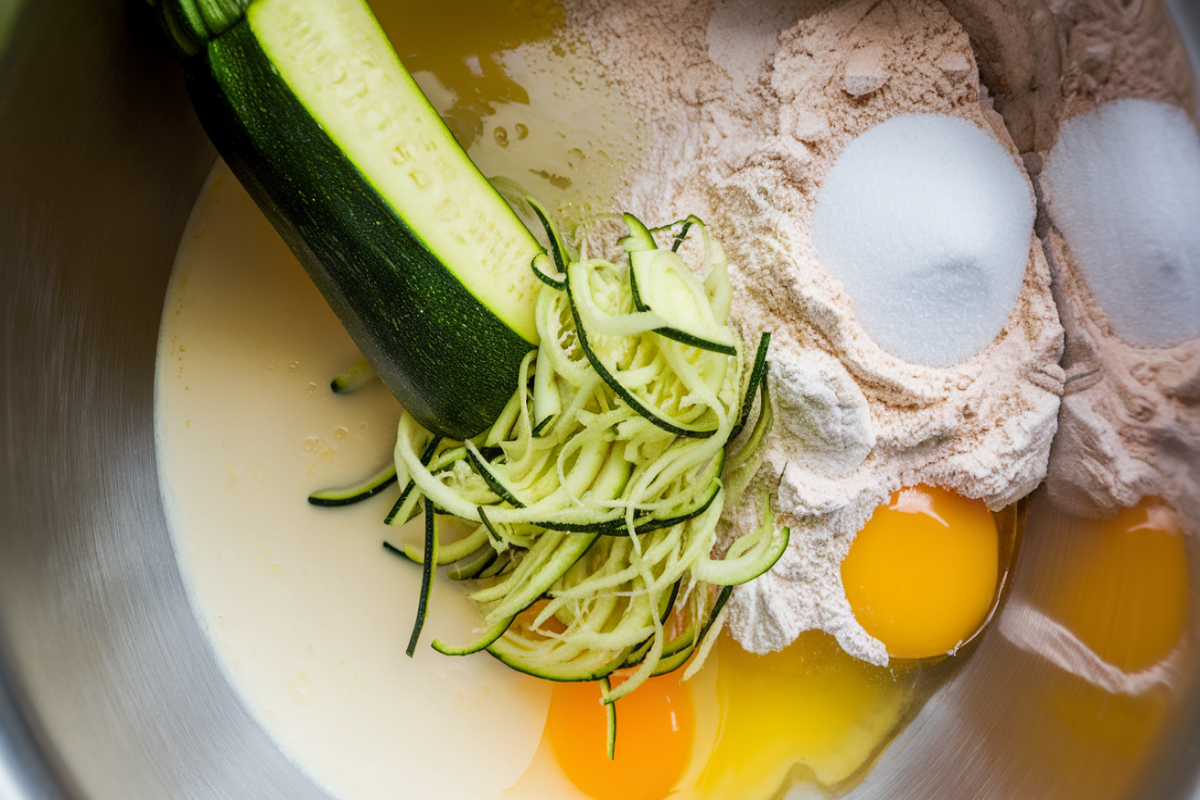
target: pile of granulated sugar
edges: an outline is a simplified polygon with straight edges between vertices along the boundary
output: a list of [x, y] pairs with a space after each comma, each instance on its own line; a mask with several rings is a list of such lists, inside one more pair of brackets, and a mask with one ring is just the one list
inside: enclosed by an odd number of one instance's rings
[[[647, 4], [634, 0], [567, 0], [568, 14], [650, 134], [651, 144], [618, 205], [657, 225], [695, 213], [710, 223], [729, 255], [735, 320], [749, 340], [771, 329], [771, 384], [777, 417], [759, 484], [769, 486], [781, 523], [792, 526], [791, 546], [771, 572], [734, 592], [728, 621], [735, 638], [754, 653], [781, 649], [807, 629], [827, 630], [852, 656], [886, 664], [886, 649], [856, 622], [844, 594], [839, 567], [856, 533], [879, 505], [904, 485], [937, 484], [1001, 509], [1034, 489], [1043, 478], [1062, 388], [1062, 336], [1040, 247], [1033, 246], [1017, 300], [1001, 334], [977, 354], [950, 368], [923, 367], [892, 357], [862, 332], [843, 287], [820, 268], [809, 226], [817, 193], [840, 151], [859, 134], [891, 117], [914, 112], [942, 113], [968, 120], [990, 132], [1017, 158], [1001, 121], [980, 96], [977, 71], [968, 37], [940, 4], [929, 0], [874, 0], [805, 4], [772, 0], [665, 1]], [[726, 512], [726, 535], [758, 525], [754, 505], [748, 500]]]

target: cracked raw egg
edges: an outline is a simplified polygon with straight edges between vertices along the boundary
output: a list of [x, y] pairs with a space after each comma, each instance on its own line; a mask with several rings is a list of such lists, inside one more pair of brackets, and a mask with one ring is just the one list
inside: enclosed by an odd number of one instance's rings
[[[557, 683], [552, 692], [545, 734], [564, 773], [584, 793], [597, 800], [657, 800], [666, 796], [682, 776], [691, 756], [694, 731], [692, 701], [677, 672], [650, 679], [636, 690], [617, 702], [617, 736], [614, 758], [610, 760], [606, 753], [606, 718], [596, 683]], [[614, 676], [613, 685], [619, 685], [620, 677]]]
[[880, 507], [858, 534], [840, 569], [847, 597], [859, 623], [885, 645], [890, 656], [897, 658], [924, 658], [947, 654], [974, 636], [987, 619], [996, 592], [1000, 571], [1000, 542], [995, 518], [983, 503], [940, 488], [920, 486], [895, 492], [888, 504]]

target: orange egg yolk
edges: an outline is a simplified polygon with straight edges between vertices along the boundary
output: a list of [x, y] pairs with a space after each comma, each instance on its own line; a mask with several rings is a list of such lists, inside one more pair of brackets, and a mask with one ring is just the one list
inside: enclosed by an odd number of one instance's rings
[[974, 635], [986, 620], [995, 596], [999, 572], [999, 537], [994, 517], [981, 501], [971, 500], [944, 489], [921, 486], [898, 491], [886, 506], [881, 506], [858, 534], [840, 569], [847, 597], [858, 621], [869, 633], [883, 642], [891, 656], [899, 658], [923, 658], [946, 654]]
[[[694, 727], [692, 703], [687, 688], [680, 684], [680, 671], [651, 679], [616, 703], [617, 733], [614, 760], [609, 760], [606, 753], [607, 725], [605, 710], [600, 702], [601, 692], [597, 683], [559, 683], [553, 688], [546, 729], [555, 756], [564, 773], [582, 791], [596, 800], [660, 800], [669, 794], [683, 774], [691, 754]], [[613, 686], [619, 685], [620, 676], [613, 676]]]
[[1064, 624], [1103, 660], [1129, 673], [1143, 670], [1167, 657], [1179, 642], [1188, 621], [1189, 585], [1183, 528], [1175, 511], [1158, 498], [1146, 498], [1132, 508], [1123, 510], [1110, 519], [1087, 523], [1084, 551], [1064, 567], [1062, 590], [1055, 611]]

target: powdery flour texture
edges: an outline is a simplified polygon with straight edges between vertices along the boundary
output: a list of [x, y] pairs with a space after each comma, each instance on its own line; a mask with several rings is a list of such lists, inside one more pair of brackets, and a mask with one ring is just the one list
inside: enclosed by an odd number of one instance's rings
[[[978, 71], [967, 35], [941, 4], [927, 0], [857, 0], [829, 3], [728, 0], [644, 4], [628, 0], [568, 0], [569, 13], [621, 94], [648, 129], [647, 155], [617, 201], [621, 207], [656, 225], [694, 213], [709, 222], [728, 253], [735, 294], [733, 318], [748, 340], [772, 330], [771, 383], [777, 418], [757, 486], [768, 486], [780, 520], [794, 531], [789, 549], [771, 572], [734, 592], [728, 619], [732, 634], [753, 653], [781, 649], [807, 629], [825, 629], [852, 655], [882, 665], [887, 651], [856, 622], [841, 586], [840, 565], [858, 530], [894, 490], [918, 484], [938, 484], [999, 509], [1031, 492], [1043, 479], [1063, 385], [1062, 336], [1041, 246], [1033, 236], [1023, 285], [1003, 331], [975, 356], [949, 368], [929, 368], [898, 360], [865, 336], [843, 287], [822, 269], [812, 245], [810, 220], [821, 183], [845, 145], [869, 128], [902, 113], [941, 113], [966, 119], [988, 132], [1020, 161], [1003, 123], [981, 91]], [[727, 535], [757, 524], [757, 511], [749, 498], [725, 513]]]

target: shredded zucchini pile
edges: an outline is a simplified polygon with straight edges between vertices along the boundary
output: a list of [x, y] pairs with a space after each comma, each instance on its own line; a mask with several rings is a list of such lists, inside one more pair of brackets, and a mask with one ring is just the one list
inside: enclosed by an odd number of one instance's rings
[[[740, 493], [758, 468], [772, 415], [765, 382], [767, 335], [749, 362], [740, 339], [727, 324], [731, 295], [723, 251], [697, 218], [680, 223], [674, 249], [659, 249], [652, 232], [629, 214], [623, 218], [631, 233], [621, 242], [628, 257], [617, 263], [588, 257], [586, 230], [577, 258], [536, 205], [551, 240], [550, 253], [533, 264], [544, 283], [536, 304], [541, 347], [525, 358], [517, 391], [493, 428], [472, 442], [437, 440], [406, 414], [401, 418], [394, 458], [398, 474], [407, 484], [392, 521], [409, 520], [423, 505], [427, 522], [424, 552], [410, 546], [401, 552], [425, 566], [423, 601], [427, 601], [434, 565], [459, 563], [454, 575], [477, 580], [470, 597], [482, 612], [487, 632], [475, 642], [458, 648], [434, 641], [443, 654], [466, 654], [485, 649], [515, 669], [553, 680], [597, 680], [624, 666], [638, 669], [604, 698], [607, 703], [629, 693], [649, 677], [679, 668], [694, 652], [698, 669], [731, 587], [760, 575], [772, 566], [787, 546], [788, 530], [776, 531], [766, 498], [760, 529], [734, 542], [722, 559], [712, 557], [718, 519], [730, 495]], [[452, 545], [439, 546], [436, 515], [450, 514], [476, 525], [474, 532]], [[676, 251], [690, 229], [699, 231], [704, 251], [704, 280], [693, 274]], [[736, 454], [726, 452], [748, 421], [755, 394], [762, 396], [756, 425]], [[675, 609], [683, 616], [682, 630], [668, 640], [663, 625]], [[423, 621], [419, 618], [411, 642], [414, 647]]]
[[[628, 213], [620, 219], [629, 230], [616, 263], [588, 256], [589, 231], [581, 231], [577, 254], [534, 200], [528, 203], [545, 227], [550, 251], [534, 260], [533, 268], [542, 282], [535, 315], [542, 344], [522, 364], [518, 389], [492, 428], [472, 441], [449, 441], [433, 435], [404, 413], [399, 424], [394, 467], [379, 472], [357, 489], [323, 492], [309, 500], [334, 506], [374, 494], [397, 478], [404, 487], [386, 522], [398, 525], [425, 513], [425, 547], [384, 547], [424, 566], [422, 592], [408, 653], [414, 652], [423, 626], [436, 567], [448, 566], [447, 577], [471, 582], [470, 597], [483, 615], [485, 632], [476, 641], [457, 647], [435, 639], [432, 647], [450, 656], [487, 651], [515, 669], [554, 681], [602, 680], [620, 668], [637, 668], [615, 688], [603, 680], [604, 702], [611, 704], [651, 677], [677, 669], [696, 654], [684, 678], [699, 670], [720, 626], [730, 589], [767, 571], [785, 550], [790, 532], [776, 529], [767, 497], [761, 498], [761, 526], [714, 557], [717, 524], [726, 502], [736, 502], [761, 464], [772, 414], [766, 379], [769, 334], [763, 335], [752, 359], [728, 321], [731, 293], [723, 250], [696, 217], [652, 231]], [[701, 277], [691, 271], [677, 251], [691, 231], [698, 231], [704, 259]], [[438, 516], [451, 515], [471, 524], [470, 534], [446, 545], [439, 540]], [[334, 382], [335, 390], [358, 375], [358, 364]], [[671, 248], [659, 247], [654, 234], [675, 233]], [[744, 437], [757, 395], [759, 414]]]

